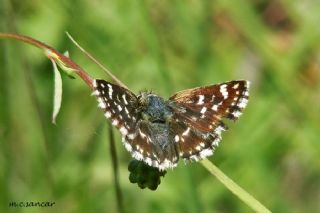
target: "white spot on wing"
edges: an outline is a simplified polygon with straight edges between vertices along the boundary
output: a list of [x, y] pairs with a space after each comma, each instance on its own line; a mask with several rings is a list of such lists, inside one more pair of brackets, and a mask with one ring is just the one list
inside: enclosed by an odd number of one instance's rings
[[112, 122], [112, 126], [113, 125], [115, 126], [119, 124], [119, 121], [116, 119], [115, 118]]
[[213, 105], [211, 109], [215, 111], [219, 110], [218, 109], [218, 105]]
[[164, 161], [158, 165], [159, 170], [165, 170], [169, 168], [172, 168], [177, 166], [177, 163], [173, 162], [169, 161], [171, 160], [165, 159], [164, 160]]
[[125, 139], [125, 137], [122, 137], [122, 141], [127, 151], [131, 152], [132, 151], [132, 147]]
[[212, 145], [217, 147], [218, 146], [221, 139], [221, 137], [217, 137], [212, 143]]
[[248, 102], [248, 99], [244, 98], [242, 98], [239, 100], [238, 107], [241, 108], [245, 108]]
[[152, 166], [157, 167], [159, 167], [159, 165], [158, 161], [153, 161], [152, 164]]
[[202, 150], [199, 154], [200, 156], [200, 158], [204, 158], [212, 155], [213, 154], [213, 150], [211, 149], [206, 149]]
[[220, 125], [213, 131], [218, 135], [221, 135], [221, 132], [226, 130]]
[[112, 94], [113, 92], [112, 85], [108, 84], [107, 85], [109, 88], [109, 98], [112, 99]]
[[207, 107], [203, 107], [200, 112], [202, 114], [203, 114], [207, 111]]
[[105, 109], [106, 107], [106, 105], [104, 101], [100, 98], [98, 98], [98, 107], [102, 109]]
[[136, 134], [129, 134], [127, 137], [131, 140], [133, 140], [136, 136]]
[[228, 97], [228, 92], [226, 88], [228, 86], [226, 84], [222, 84], [220, 87], [220, 91], [224, 98], [225, 99], [229, 98]]
[[236, 89], [239, 87], [239, 83], [237, 83], [231, 88]]
[[138, 151], [134, 151], [132, 154], [133, 157], [138, 160], [142, 160], [143, 159], [143, 155], [139, 152]]
[[179, 136], [177, 135], [175, 135], [175, 142], [179, 142]]
[[189, 126], [187, 129], [187, 130], [182, 133], [183, 136], [185, 136], [189, 134], [190, 130]]
[[120, 129], [121, 134], [123, 135], [127, 135], [128, 133], [128, 131], [123, 125]]
[[128, 103], [126, 99], [126, 95], [124, 93], [122, 96], [123, 102], [124, 100], [125, 105], [128, 105]]
[[110, 118], [111, 117], [111, 113], [108, 111], [104, 113], [104, 114], [106, 118]]
[[242, 114], [240, 111], [235, 111], [231, 113], [234, 115], [233, 116], [237, 118]]
[[151, 158], [147, 157], [146, 157], [144, 161], [146, 162], [144, 163], [146, 163], [150, 166], [152, 166], [152, 162]]
[[204, 101], [205, 96], [203, 95], [198, 95], [199, 99], [198, 100], [197, 105], [201, 105], [205, 102]]

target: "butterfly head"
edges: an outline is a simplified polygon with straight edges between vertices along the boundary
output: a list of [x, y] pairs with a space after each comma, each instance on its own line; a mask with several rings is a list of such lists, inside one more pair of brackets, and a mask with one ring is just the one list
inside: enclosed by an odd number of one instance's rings
[[141, 114], [143, 119], [152, 123], [160, 123], [164, 124], [169, 122], [172, 116], [172, 112], [171, 110], [164, 99], [152, 93], [146, 92], [142, 92], [138, 97], [140, 108], [141, 106]]

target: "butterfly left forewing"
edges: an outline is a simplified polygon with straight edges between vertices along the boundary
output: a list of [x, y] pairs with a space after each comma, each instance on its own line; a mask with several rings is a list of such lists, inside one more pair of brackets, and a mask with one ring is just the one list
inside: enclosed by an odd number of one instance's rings
[[112, 125], [119, 129], [123, 136], [134, 134], [136, 128], [137, 122], [140, 118], [138, 113], [136, 112], [135, 107], [138, 101], [136, 96], [133, 93], [126, 89], [117, 85], [111, 83], [104, 80], [95, 79], [93, 82], [93, 87], [94, 91], [93, 94], [97, 97], [99, 109], [100, 107], [104, 112], [105, 117], [110, 120]]

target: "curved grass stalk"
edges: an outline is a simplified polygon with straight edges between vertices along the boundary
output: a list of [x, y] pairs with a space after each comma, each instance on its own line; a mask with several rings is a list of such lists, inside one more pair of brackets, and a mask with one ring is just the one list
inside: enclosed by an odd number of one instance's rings
[[84, 54], [91, 60], [96, 64], [111, 77], [113, 81], [114, 81], [119, 85], [129, 90], [128, 87], [115, 76], [112, 73], [112, 72], [97, 60], [81, 46], [80, 45], [79, 43], [75, 41], [73, 37], [67, 32], [66, 33], [69, 38]]
[[201, 160], [201, 164], [213, 175], [224, 185], [234, 194], [251, 208], [255, 211], [261, 213], [271, 213], [271, 211], [264, 206], [257, 200], [251, 195], [233, 181], [227, 176], [217, 167], [210, 161], [207, 159]]

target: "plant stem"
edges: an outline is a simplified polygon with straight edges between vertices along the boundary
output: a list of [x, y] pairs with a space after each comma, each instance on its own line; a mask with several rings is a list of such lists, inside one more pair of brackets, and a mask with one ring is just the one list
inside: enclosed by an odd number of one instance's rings
[[119, 180], [119, 173], [117, 157], [116, 149], [115, 144], [114, 135], [112, 130], [112, 126], [109, 121], [108, 125], [109, 135], [110, 147], [110, 151], [112, 162], [113, 171], [114, 177], [114, 182], [116, 191], [116, 195], [118, 210], [119, 213], [123, 213], [124, 211], [122, 199], [122, 195]]
[[213, 175], [223, 184], [233, 193], [240, 199], [255, 211], [261, 213], [271, 213], [271, 211], [264, 206], [257, 200], [247, 192], [228, 177], [217, 167], [211, 162], [207, 159], [205, 159], [201, 161], [202, 165]]
[[83, 79], [90, 88], [93, 88], [92, 82], [92, 78], [78, 65], [69, 58], [58, 52], [58, 51], [42, 42], [39, 41], [30, 37], [21, 35], [4, 33], [0, 33], [0, 38], [5, 38], [19, 40], [37, 47], [41, 49], [45, 50], [47, 57], [53, 60], [59, 64], [59, 62], [61, 62], [68, 68], [72, 69], [77, 75]]

